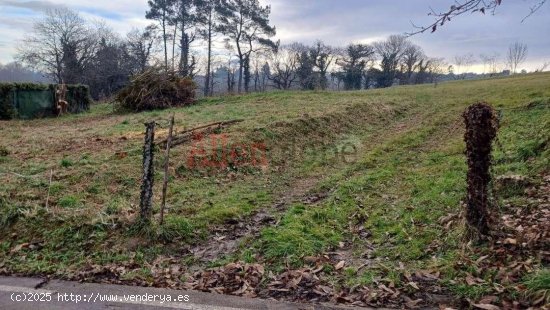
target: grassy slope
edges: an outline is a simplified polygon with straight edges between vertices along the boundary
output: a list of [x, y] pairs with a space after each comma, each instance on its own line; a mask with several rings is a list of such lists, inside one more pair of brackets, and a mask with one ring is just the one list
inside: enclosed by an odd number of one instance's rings
[[[450, 213], [457, 213], [465, 192], [461, 113], [468, 104], [484, 100], [502, 110], [501, 149], [496, 150], [494, 174], [519, 174], [534, 177], [548, 169], [549, 153], [544, 147], [550, 132], [548, 102], [550, 95], [550, 73], [502, 79], [445, 83], [435, 88], [431, 85], [345, 93], [286, 92], [204, 100], [199, 105], [188, 108], [128, 115], [113, 115], [107, 105], [95, 106], [90, 114], [29, 122], [13, 121], [0, 123], [0, 141], [9, 154], [0, 157], [0, 193], [1, 211], [0, 266], [11, 272], [68, 274], [91, 262], [101, 264], [128, 260], [135, 249], [140, 262], [152, 261], [159, 255], [175, 255], [187, 264], [194, 261], [178, 248], [207, 239], [212, 228], [223, 225], [230, 219], [244, 219], [257, 210], [269, 208], [291, 192], [300, 197], [308, 192], [329, 192], [328, 198], [312, 204], [290, 203], [281, 215], [277, 225], [263, 228], [258, 238], [249, 238], [237, 252], [222, 256], [213, 265], [236, 259], [263, 262], [276, 272], [289, 265], [302, 266], [304, 257], [337, 248], [343, 241], [350, 262], [343, 276], [332, 278], [335, 286], [369, 284], [380, 278], [401, 279], [400, 271], [395, 268], [400, 262], [411, 270], [437, 268], [442, 271], [450, 286], [457, 294], [473, 297], [483, 294], [484, 287], [463, 287], [450, 281], [455, 275], [452, 265], [460, 254], [460, 226], [447, 231], [437, 220]], [[134, 217], [139, 194], [140, 150], [144, 120], [162, 120], [176, 112], [177, 126], [189, 128], [209, 122], [242, 118], [246, 121], [228, 130], [230, 141], [264, 141], [269, 149], [270, 167], [262, 171], [238, 167], [224, 171], [194, 171], [185, 168], [189, 147], [175, 149], [171, 169], [173, 177], [170, 186], [168, 228], [159, 229], [157, 237], [171, 240], [169, 247], [156, 241], [146, 247], [130, 245], [135, 238], [129, 228]], [[342, 141], [353, 141], [360, 151], [351, 163], [334, 160], [333, 148], [342, 145]], [[41, 244], [38, 250], [11, 251], [24, 242]], [[51, 169], [53, 173], [48, 209], [44, 208]], [[372, 266], [358, 270], [365, 257], [369, 256]], [[542, 107], [520, 108], [541, 101]], [[128, 152], [128, 157], [118, 158], [115, 152]], [[163, 164], [160, 154], [157, 158], [157, 172]], [[31, 177], [23, 178], [5, 172], [14, 172]], [[297, 191], [296, 183], [307, 184]], [[158, 185], [163, 174], [157, 173]], [[369, 237], [359, 238], [361, 231]]]

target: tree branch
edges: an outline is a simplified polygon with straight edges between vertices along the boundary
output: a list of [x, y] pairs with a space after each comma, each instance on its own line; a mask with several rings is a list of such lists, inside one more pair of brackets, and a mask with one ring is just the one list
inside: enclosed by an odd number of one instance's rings
[[[433, 33], [440, 27], [445, 25], [445, 23], [450, 22], [453, 18], [468, 12], [474, 13], [477, 12], [484, 14], [489, 11], [495, 12], [496, 8], [502, 4], [502, 0], [464, 0], [460, 1], [455, 1], [448, 11], [438, 12], [430, 7], [430, 12], [427, 14], [436, 18], [434, 22], [426, 26], [417, 26], [411, 22], [412, 26], [418, 30], [404, 34], [409, 37], [418, 34], [423, 33], [429, 30]], [[529, 14], [523, 18], [522, 23], [541, 8], [548, 0], [539, 0], [535, 5], [531, 6]]]

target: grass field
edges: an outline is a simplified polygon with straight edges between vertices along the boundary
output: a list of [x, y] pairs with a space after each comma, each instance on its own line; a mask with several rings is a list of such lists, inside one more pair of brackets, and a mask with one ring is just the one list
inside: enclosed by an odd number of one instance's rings
[[[538, 299], [541, 291], [550, 296], [547, 262], [539, 251], [525, 249], [509, 257], [532, 259], [523, 275], [500, 288], [496, 271], [478, 268], [480, 256], [491, 247], [465, 245], [459, 215], [466, 188], [462, 113], [469, 104], [485, 100], [501, 112], [501, 127], [494, 157], [493, 177], [516, 174], [527, 178], [533, 186], [542, 183], [549, 173], [550, 101], [550, 74], [532, 74], [499, 79], [451, 82], [438, 85], [407, 86], [356, 92], [277, 92], [201, 100], [193, 107], [135, 114], [116, 114], [108, 104], [94, 105], [90, 113], [43, 120], [0, 122], [0, 272], [11, 274], [46, 274], [61, 278], [135, 283], [145, 285], [212, 289], [189, 284], [198, 273], [236, 262], [261, 265], [267, 270], [252, 290], [256, 295], [303, 301], [306, 295], [270, 291], [271, 281], [290, 271], [322, 265], [317, 278], [332, 292], [314, 297], [321, 301], [354, 302], [333, 297], [344, 292], [349, 296], [360, 287], [402, 292], [397, 295], [419, 297], [425, 305], [438, 303], [417, 292], [431, 289], [454, 300], [478, 299], [495, 294], [501, 300]], [[165, 137], [167, 119], [175, 112], [177, 131], [219, 121], [241, 119], [245, 121], [224, 130], [230, 145], [265, 144], [268, 164], [259, 167], [232, 161], [225, 169], [192, 168], [187, 164], [194, 145], [179, 146], [172, 151], [166, 224], [138, 233], [132, 228], [138, 212], [144, 122], [155, 119], [161, 126], [156, 139]], [[530, 204], [522, 189], [495, 193], [499, 208], [492, 211], [499, 216]], [[155, 207], [160, 206], [163, 152], [156, 152]], [[423, 285], [421, 273], [435, 275], [436, 281]], [[378, 303], [393, 304], [391, 295]], [[392, 296], [405, 304], [410, 299]], [[362, 304], [376, 304], [375, 298]]]

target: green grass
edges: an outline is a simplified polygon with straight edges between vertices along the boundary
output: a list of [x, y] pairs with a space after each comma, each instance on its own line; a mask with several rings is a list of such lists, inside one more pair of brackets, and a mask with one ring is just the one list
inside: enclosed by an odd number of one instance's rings
[[[79, 269], [85, 264], [104, 264], [127, 261], [130, 256], [148, 265], [159, 256], [174, 256], [187, 264], [196, 264], [192, 256], [180, 254], [183, 247], [212, 241], [211, 230], [233, 220], [242, 221], [260, 209], [275, 213], [277, 224], [261, 228], [258, 237], [235, 253], [225, 253], [209, 265], [217, 266], [235, 259], [264, 263], [272, 271], [303, 266], [305, 257], [319, 255], [337, 249], [341, 241], [347, 243], [348, 256], [360, 261], [368, 247], [370, 258], [378, 262], [371, 268], [358, 269], [356, 265], [346, 266], [338, 285], [371, 285], [381, 279], [389, 279], [395, 283], [402, 281], [401, 262], [409, 270], [439, 268], [448, 287], [456, 296], [474, 298], [482, 296], [487, 290], [486, 286], [471, 287], [449, 281], [457, 274], [452, 267], [460, 253], [462, 232], [458, 226], [448, 230], [439, 223], [439, 218], [459, 211], [465, 192], [465, 165], [461, 114], [468, 105], [480, 101], [487, 101], [502, 112], [498, 144], [494, 152], [493, 175], [517, 174], [536, 179], [541, 172], [548, 173], [549, 161], [550, 111], [548, 107], [550, 74], [533, 74], [501, 79], [442, 83], [436, 88], [431, 85], [397, 87], [388, 89], [351, 92], [278, 92], [205, 99], [190, 107], [135, 114], [116, 114], [108, 104], [94, 105], [90, 113], [45, 120], [0, 122], [0, 140], [10, 151], [7, 156], [0, 154], [0, 172], [14, 172], [31, 177], [23, 178], [0, 173], [0, 235], [16, 232], [18, 238], [1, 242], [0, 260], [13, 272], [65, 274]], [[232, 167], [225, 169], [189, 169], [187, 163], [192, 146], [177, 147], [172, 151], [165, 226], [154, 225], [143, 234], [133, 224], [138, 213], [143, 122], [154, 119], [163, 125], [174, 112], [178, 131], [216, 121], [239, 119], [246, 120], [224, 131], [232, 144], [264, 142], [267, 148], [269, 163], [268, 168]], [[310, 192], [327, 193], [327, 198], [311, 205], [291, 201], [285, 210], [273, 211], [272, 206], [286, 197], [296, 195], [296, 201]], [[155, 160], [155, 214], [159, 212], [163, 157], [158, 151]], [[11, 254], [12, 247], [32, 239], [45, 241], [42, 250]], [[146, 267], [126, 276], [130, 278], [151, 278]], [[542, 275], [525, 285], [538, 288], [548, 278]], [[129, 246], [133, 239], [145, 237], [149, 246]], [[360, 237], [354, 231], [357, 227], [369, 232], [367, 237]], [[165, 136], [166, 129], [161, 126], [156, 138]], [[49, 191], [49, 209], [43, 208]], [[48, 177], [53, 169], [51, 185]]]
[[159, 235], [161, 239], [168, 241], [172, 241], [176, 239], [184, 241], [194, 238], [194, 228], [192, 224], [186, 219], [181, 217], [168, 217], [165, 221], [164, 225], [160, 227]]
[[527, 297], [536, 300], [540, 300], [542, 304], [550, 305], [550, 269], [546, 268], [542, 268], [529, 275], [524, 278], [523, 283], [527, 287], [526, 293]]
[[546, 268], [538, 271], [530, 275], [525, 278], [524, 283], [527, 287], [530, 292], [536, 292], [542, 290], [550, 290], [550, 269]]
[[342, 223], [345, 225], [345, 218], [342, 218], [335, 209], [324, 210], [310, 209], [302, 205], [297, 205], [290, 208], [277, 227], [272, 227], [264, 229], [261, 236], [263, 252], [267, 259], [277, 259], [282, 265], [283, 261], [278, 260], [282, 258], [296, 266], [298, 259], [304, 256], [317, 254], [329, 246], [335, 246], [343, 237], [337, 232], [341, 230]]
[[72, 195], [62, 197], [58, 202], [58, 205], [63, 208], [75, 208], [79, 206], [80, 202], [78, 198]]

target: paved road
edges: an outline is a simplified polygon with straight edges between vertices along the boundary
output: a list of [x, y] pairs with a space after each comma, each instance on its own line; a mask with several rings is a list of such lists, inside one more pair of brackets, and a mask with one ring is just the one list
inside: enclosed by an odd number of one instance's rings
[[205, 293], [151, 288], [122, 286], [101, 284], [93, 284], [53, 280], [46, 282], [42, 279], [26, 278], [0, 277], [0, 309], [29, 310], [56, 309], [68, 310], [127, 309], [149, 309], [222, 310], [248, 309], [267, 310], [310, 310], [353, 309], [345, 307], [338, 307], [319, 305], [304, 305], [243, 298]]

